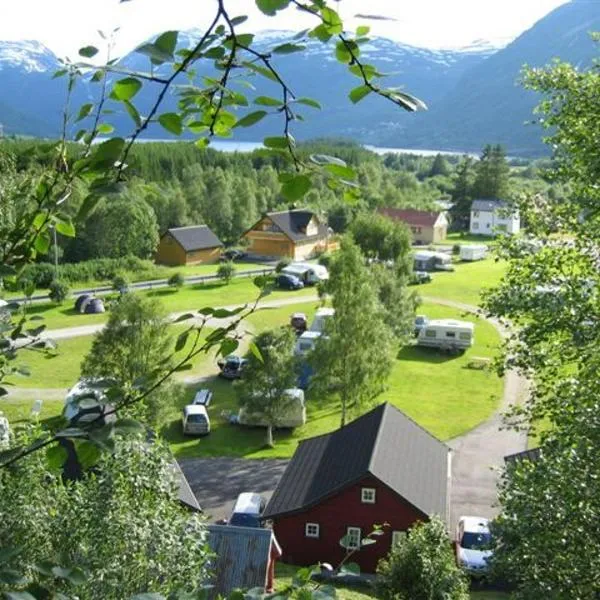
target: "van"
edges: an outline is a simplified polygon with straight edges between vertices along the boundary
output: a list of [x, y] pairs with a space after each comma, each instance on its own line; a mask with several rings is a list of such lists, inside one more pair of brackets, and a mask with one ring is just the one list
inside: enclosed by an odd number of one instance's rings
[[236, 501], [230, 518], [228, 524], [233, 526], [252, 527], [261, 527], [261, 523], [260, 518], [265, 509], [266, 505], [265, 499], [260, 494], [246, 492], [239, 495]]
[[292, 262], [282, 270], [283, 274], [294, 276], [301, 280], [305, 285], [315, 285], [329, 278], [329, 274], [325, 266], [308, 263]]
[[335, 309], [331, 308], [323, 307], [325, 308], [320, 308], [316, 311], [312, 324], [311, 322], [310, 331], [314, 332], [318, 332], [322, 333], [324, 331], [326, 324], [328, 320], [333, 318], [335, 314]]
[[448, 319], [442, 319], [440, 320], [431, 320], [418, 332], [417, 344], [420, 346], [432, 347], [444, 350], [465, 350], [473, 345], [474, 341], [474, 323]]
[[210, 421], [205, 405], [192, 404], [184, 407], [183, 412], [182, 426], [184, 435], [208, 435], [210, 432]]
[[318, 339], [321, 337], [322, 333], [318, 331], [306, 331], [299, 336], [296, 343], [295, 348], [295, 354], [298, 356], [304, 355], [312, 351], [314, 348]]

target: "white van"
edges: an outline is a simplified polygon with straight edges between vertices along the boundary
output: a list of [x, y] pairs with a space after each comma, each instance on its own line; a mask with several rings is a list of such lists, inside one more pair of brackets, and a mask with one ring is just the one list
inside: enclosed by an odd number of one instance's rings
[[295, 347], [295, 355], [304, 355], [313, 350], [317, 341], [322, 334], [318, 331], [305, 331], [302, 335], [298, 337]]
[[316, 280], [316, 282], [328, 280], [329, 278], [329, 274], [328, 270], [325, 266], [316, 263], [296, 262], [295, 265], [306, 267], [310, 272], [312, 278]]
[[[303, 426], [306, 422], [306, 412], [304, 390], [297, 388], [291, 388], [284, 391], [283, 394], [287, 401], [281, 409], [281, 414], [277, 415], [274, 425], [277, 428], [293, 428]], [[239, 411], [237, 421], [239, 425], [255, 427], [266, 427], [267, 425], [262, 414], [258, 413], [249, 413], [244, 406]]]
[[430, 320], [425, 327], [420, 330], [417, 340], [417, 345], [421, 346], [438, 348], [444, 350], [465, 350], [473, 345], [474, 341], [474, 323], [448, 319], [442, 319], [440, 320]]
[[210, 421], [205, 405], [192, 404], [184, 407], [183, 411], [182, 426], [184, 435], [208, 435], [210, 432]]
[[315, 285], [320, 282], [329, 278], [329, 274], [327, 270], [324, 266], [316, 264], [293, 262], [281, 270], [283, 274], [294, 276], [301, 280], [306, 285]]
[[236, 501], [230, 518], [228, 524], [233, 526], [252, 527], [261, 527], [260, 517], [264, 511], [266, 506], [265, 500], [260, 494], [246, 492], [239, 495]]
[[331, 308], [319, 308], [316, 312], [313, 320], [309, 329], [310, 331], [314, 332], [318, 332], [322, 333], [325, 328], [326, 322], [330, 319], [335, 315], [335, 309]]

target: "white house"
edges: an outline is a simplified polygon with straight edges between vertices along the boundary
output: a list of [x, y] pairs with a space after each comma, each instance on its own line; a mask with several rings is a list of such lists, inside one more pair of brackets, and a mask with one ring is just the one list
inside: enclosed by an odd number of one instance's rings
[[489, 200], [477, 199], [472, 202], [470, 217], [470, 233], [476, 235], [494, 235], [502, 232], [510, 234], [517, 234], [520, 230], [520, 218], [518, 212], [514, 211], [511, 212], [506, 202], [499, 200]]

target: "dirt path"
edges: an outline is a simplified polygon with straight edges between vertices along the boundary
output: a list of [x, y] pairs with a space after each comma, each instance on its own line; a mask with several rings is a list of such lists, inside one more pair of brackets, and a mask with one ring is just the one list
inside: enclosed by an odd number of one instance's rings
[[[512, 406], [523, 402], [527, 394], [527, 381], [514, 370], [508, 370], [505, 376], [503, 396], [500, 406], [491, 418], [466, 434], [450, 440], [448, 444], [453, 450], [450, 519], [449, 525], [451, 534], [460, 516], [465, 515], [492, 517], [498, 512], [495, 506], [497, 494], [498, 469], [503, 465], [504, 456], [525, 450], [527, 446], [527, 435], [523, 433], [502, 429], [503, 421], [502, 415]], [[424, 301], [440, 304], [471, 313], [480, 314], [478, 307], [439, 298], [423, 297]], [[498, 331], [503, 338], [509, 333], [506, 329], [494, 319], [487, 319]]]

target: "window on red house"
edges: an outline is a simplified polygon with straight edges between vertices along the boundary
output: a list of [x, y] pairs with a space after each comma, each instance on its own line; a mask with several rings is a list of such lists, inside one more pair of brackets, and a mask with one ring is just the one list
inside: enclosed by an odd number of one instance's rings
[[319, 538], [320, 528], [319, 524], [315, 523], [306, 523], [305, 528], [305, 537], [314, 538]]

